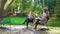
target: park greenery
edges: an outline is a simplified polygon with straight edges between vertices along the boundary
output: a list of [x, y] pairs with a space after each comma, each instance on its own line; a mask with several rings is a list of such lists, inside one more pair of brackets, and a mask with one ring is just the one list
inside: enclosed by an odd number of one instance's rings
[[6, 24], [15, 25], [13, 24], [18, 25], [20, 25], [20, 23], [23, 23], [25, 19], [25, 18], [30, 10], [35, 14], [35, 13], [39, 14], [40, 18], [44, 7], [48, 7], [49, 12], [50, 14], [50, 18], [47, 24], [50, 26], [58, 26], [56, 27], [60, 26], [60, 22], [59, 24], [60, 20], [60, 3], [59, 5], [60, 1], [60, 0], [0, 0], [0, 22], [2, 22], [2, 24]]

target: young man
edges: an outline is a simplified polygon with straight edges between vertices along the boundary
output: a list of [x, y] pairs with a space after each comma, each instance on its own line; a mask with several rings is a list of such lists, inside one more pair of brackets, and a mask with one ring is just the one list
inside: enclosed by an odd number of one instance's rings
[[44, 25], [45, 24], [46, 24], [49, 18], [49, 13], [47, 8], [44, 8], [43, 11], [42, 17], [41, 18], [37, 18], [34, 24], [34, 26], [35, 24], [34, 29], [36, 29], [38, 24]]

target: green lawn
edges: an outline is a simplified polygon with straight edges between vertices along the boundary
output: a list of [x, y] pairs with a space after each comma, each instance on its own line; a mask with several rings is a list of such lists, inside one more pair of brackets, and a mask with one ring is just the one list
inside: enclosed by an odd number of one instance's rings
[[2, 20], [3, 24], [9, 24], [14, 25], [18, 25], [24, 22], [25, 18], [26, 17], [7, 17], [9, 18], [5, 18]]
[[[5, 18], [2, 20], [3, 24], [8, 25], [6, 24], [11, 25], [19, 25], [24, 22], [25, 18], [26, 17], [7, 17], [9, 18]], [[52, 19], [51, 17], [47, 23], [49, 26], [58, 27], [60, 27], [60, 18], [55, 18], [53, 17]]]

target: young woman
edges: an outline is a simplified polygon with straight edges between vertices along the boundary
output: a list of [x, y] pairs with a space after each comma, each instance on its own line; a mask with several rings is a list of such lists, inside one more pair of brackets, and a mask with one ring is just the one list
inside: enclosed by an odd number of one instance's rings
[[33, 11], [30, 11], [27, 16], [25, 22], [24, 20], [24, 25], [26, 21], [26, 25], [28, 29], [28, 23], [30, 22], [31, 23], [32, 22], [33, 24], [34, 20], [34, 16], [32, 12]]

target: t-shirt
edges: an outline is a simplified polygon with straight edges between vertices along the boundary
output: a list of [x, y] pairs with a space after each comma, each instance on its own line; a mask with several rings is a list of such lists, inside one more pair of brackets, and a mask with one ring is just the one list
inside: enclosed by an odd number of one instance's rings
[[47, 19], [46, 18], [46, 14], [47, 13], [43, 12], [41, 20]]
[[30, 14], [32, 13], [28, 14], [28, 18], [33, 18], [32, 14]]

